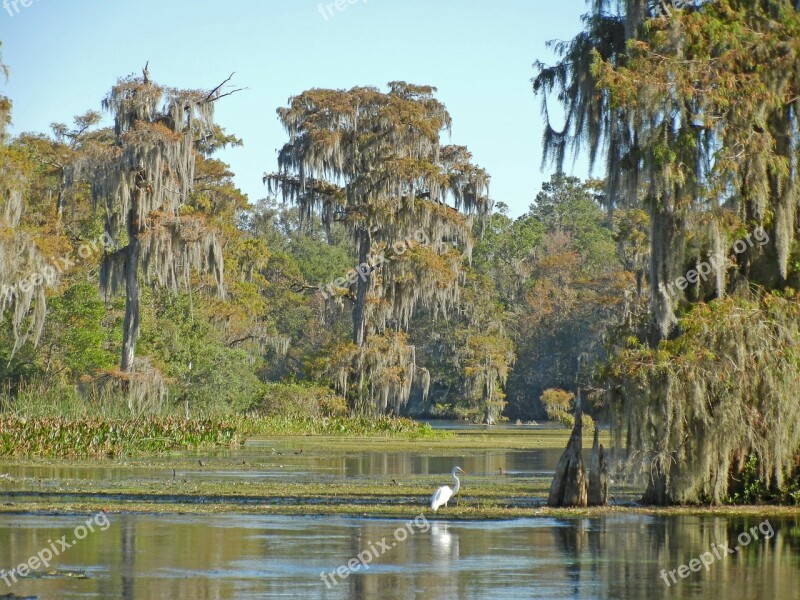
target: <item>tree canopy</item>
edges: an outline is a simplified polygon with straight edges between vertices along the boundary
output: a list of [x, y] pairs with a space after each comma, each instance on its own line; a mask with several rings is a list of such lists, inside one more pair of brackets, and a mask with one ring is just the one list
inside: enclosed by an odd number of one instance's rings
[[[789, 0], [714, 0], [667, 13], [641, 0], [593, 0], [575, 38], [551, 43], [557, 63], [534, 62], [531, 93], [541, 99], [543, 168], [550, 168], [549, 180], [527, 198], [492, 197], [489, 171], [477, 164], [469, 147], [448, 143], [452, 118], [436, 87], [396, 81], [377, 87], [300, 90], [276, 111], [282, 137], [275, 164], [264, 162], [263, 197], [247, 198], [218, 150], [244, 142], [215, 119], [215, 105], [237, 90], [227, 80], [209, 89], [179, 89], [154, 82], [148, 69], [116, 81], [100, 106], [88, 106], [69, 123], [52, 123], [50, 132], [9, 133], [13, 103], [0, 95], [0, 410], [13, 411], [40, 397], [56, 406], [63, 395], [91, 410], [112, 405], [128, 416], [171, 411], [186, 415], [251, 413], [309, 418], [408, 416], [456, 418], [486, 423], [551, 419], [575, 427], [570, 449], [579, 456], [581, 424], [611, 424], [614, 468], [632, 470], [646, 483], [645, 499], [658, 504], [730, 501], [735, 498], [782, 500], [797, 497], [800, 450], [799, 355], [800, 204], [800, 6]], [[566, 173], [567, 161], [585, 155], [602, 173], [585, 181]], [[559, 472], [554, 498], [570, 487]], [[512, 217], [508, 207], [522, 201], [529, 209]]]
[[[617, 422], [618, 441], [649, 475], [648, 499], [658, 502], [722, 501], [751, 457], [758, 461], [763, 479], [780, 489], [795, 466], [799, 440], [762, 431], [763, 423], [778, 420], [794, 432], [798, 404], [791, 394], [792, 378], [780, 375], [796, 371], [796, 334], [784, 325], [795, 311], [798, 160], [799, 9], [787, 0], [748, 2], [721, 0], [669, 14], [646, 15], [642, 3], [630, 0], [615, 14], [610, 3], [597, 2], [585, 22], [585, 31], [570, 42], [556, 46], [563, 59], [554, 68], [539, 64], [533, 88], [544, 95], [556, 91], [568, 117], [564, 130], [547, 129], [545, 154], [561, 164], [567, 144], [574, 150], [590, 146], [592, 155], [608, 157], [605, 207], [620, 224], [618, 245], [627, 266], [650, 285], [641, 299], [649, 310], [634, 309], [612, 339], [613, 356], [605, 385]], [[718, 337], [713, 334], [720, 321], [725, 327]], [[754, 336], [759, 321], [769, 325]]]

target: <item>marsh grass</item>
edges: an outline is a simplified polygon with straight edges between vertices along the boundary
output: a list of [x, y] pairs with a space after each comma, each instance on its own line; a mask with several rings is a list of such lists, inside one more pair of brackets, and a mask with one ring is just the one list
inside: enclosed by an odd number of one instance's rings
[[449, 433], [434, 431], [429, 425], [402, 418], [380, 417], [373, 419], [341, 416], [316, 418], [311, 416], [239, 414], [224, 411], [198, 412], [187, 418], [181, 406], [173, 404], [154, 414], [138, 414], [124, 399], [108, 392], [85, 397], [73, 387], [49, 387], [41, 382], [32, 382], [21, 387], [12, 394], [9, 389], [0, 394], [0, 456], [38, 458], [114, 457], [123, 455], [156, 454], [177, 450], [239, 447], [248, 437], [268, 435], [305, 435], [402, 437], [406, 439], [440, 439], [448, 437]]
[[83, 396], [75, 386], [53, 385], [43, 381], [34, 379], [23, 383], [15, 389], [7, 388], [0, 392], [0, 409], [4, 415], [11, 414], [30, 419], [61, 417], [67, 419], [78, 419], [90, 416], [102, 416], [106, 418], [118, 419], [131, 418], [135, 414], [128, 405], [127, 399], [119, 395], [106, 392]]

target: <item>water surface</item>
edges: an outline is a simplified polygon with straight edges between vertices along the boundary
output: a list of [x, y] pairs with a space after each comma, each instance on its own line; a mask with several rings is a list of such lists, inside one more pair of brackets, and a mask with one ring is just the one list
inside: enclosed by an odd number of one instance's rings
[[[57, 557], [50, 568], [8, 587], [0, 580], [0, 595], [11, 592], [43, 599], [174, 598], [229, 600], [273, 598], [334, 599], [414, 598], [473, 599], [573, 598], [578, 599], [796, 599], [800, 597], [800, 519], [771, 519], [772, 539], [759, 539], [667, 588], [659, 573], [675, 569], [710, 550], [712, 544], [735, 537], [764, 521], [760, 518], [619, 515], [577, 520], [539, 519], [475, 522], [407, 521], [329, 517], [233, 516], [196, 516], [128, 514], [109, 516], [110, 524], [106, 531], [96, 530]], [[87, 520], [85, 516], [0, 515], [0, 568], [7, 569], [29, 558], [62, 534], [73, 540], [74, 528]], [[374, 547], [376, 551], [367, 570], [359, 566], [345, 578], [320, 578]], [[384, 550], [376, 543], [382, 540], [390, 549]]]

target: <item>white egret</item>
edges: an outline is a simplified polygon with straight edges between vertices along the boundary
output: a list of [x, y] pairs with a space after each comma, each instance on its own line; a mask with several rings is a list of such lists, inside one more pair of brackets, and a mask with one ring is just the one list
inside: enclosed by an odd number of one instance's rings
[[457, 494], [460, 488], [460, 481], [456, 474], [457, 472], [466, 473], [459, 467], [457, 466], [452, 470], [451, 474], [455, 481], [454, 489], [449, 486], [442, 486], [438, 488], [431, 498], [431, 508], [435, 513], [443, 504], [446, 508], [449, 500]]

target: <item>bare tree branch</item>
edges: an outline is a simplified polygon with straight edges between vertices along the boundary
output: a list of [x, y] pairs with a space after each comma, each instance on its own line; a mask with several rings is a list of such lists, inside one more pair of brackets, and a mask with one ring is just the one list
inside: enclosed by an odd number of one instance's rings
[[231, 80], [235, 74], [233, 71], [229, 77], [228, 77], [222, 82], [217, 86], [211, 90], [203, 102], [214, 102], [224, 97], [229, 96], [239, 91], [242, 91], [248, 88], [238, 88], [226, 93], [217, 95], [221, 88]]

